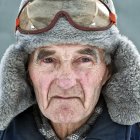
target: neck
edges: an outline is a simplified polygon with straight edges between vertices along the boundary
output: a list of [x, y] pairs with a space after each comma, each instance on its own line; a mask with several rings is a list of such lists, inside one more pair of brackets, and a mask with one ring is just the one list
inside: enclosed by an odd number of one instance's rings
[[83, 120], [79, 122], [75, 123], [65, 123], [67, 124], [63, 123], [64, 124], [60, 123], [57, 123], [51, 122], [52, 125], [55, 131], [55, 132], [60, 139], [63, 140], [65, 139], [63, 138], [65, 138], [73, 133], [84, 124], [85, 124], [85, 123], [88, 119], [90, 117], [86, 118]]

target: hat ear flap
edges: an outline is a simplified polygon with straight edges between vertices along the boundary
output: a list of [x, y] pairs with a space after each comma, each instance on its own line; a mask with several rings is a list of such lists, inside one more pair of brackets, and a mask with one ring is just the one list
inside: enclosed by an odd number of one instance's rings
[[135, 123], [140, 122], [140, 56], [134, 44], [125, 37], [120, 36], [118, 40], [118, 43], [116, 51], [113, 58], [113, 64], [115, 69], [113, 70], [113, 74], [111, 78], [107, 84], [105, 88], [105, 92], [104, 95], [110, 115], [113, 121], [118, 123], [121, 124], [127, 125], [131, 125]]
[[0, 130], [1, 130], [5, 129], [11, 120], [13, 118], [18, 114], [25, 110], [26, 109], [34, 103], [34, 99], [32, 96], [30, 88], [27, 81], [25, 80], [27, 79], [26, 74], [28, 54], [23, 50], [22, 49], [18, 49], [18, 45], [11, 45], [7, 50], [3, 57], [1, 61], [0, 68]]

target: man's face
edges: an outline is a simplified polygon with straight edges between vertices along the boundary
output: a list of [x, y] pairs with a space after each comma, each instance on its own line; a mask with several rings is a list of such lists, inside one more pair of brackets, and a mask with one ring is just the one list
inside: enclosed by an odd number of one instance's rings
[[38, 49], [31, 55], [29, 65], [29, 73], [34, 89], [37, 101], [40, 109], [43, 114], [54, 123], [72, 123], [81, 121], [91, 115], [99, 98], [100, 92], [102, 87], [108, 78], [108, 70], [102, 56], [103, 50], [88, 46], [78, 45], [60, 45], [56, 46], [51, 46], [43, 47]]

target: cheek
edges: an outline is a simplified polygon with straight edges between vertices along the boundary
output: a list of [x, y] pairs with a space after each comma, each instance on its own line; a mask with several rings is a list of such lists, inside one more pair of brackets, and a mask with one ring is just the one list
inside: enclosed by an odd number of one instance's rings
[[50, 74], [49, 72], [49, 74], [34, 70], [30, 73], [31, 82], [32, 81], [36, 96], [39, 97], [37, 96], [41, 96], [41, 98], [46, 98], [48, 93], [49, 87], [51, 83], [54, 79], [55, 75], [54, 77], [54, 74]]
[[46, 87], [50, 84], [54, 77], [54, 75], [49, 73], [44, 72], [36, 70], [35, 68], [34, 70], [30, 71], [30, 77], [32, 82], [35, 88], [36, 87], [43, 87], [41, 88]]
[[105, 68], [103, 67], [97, 67], [93, 69], [88, 69], [85, 71], [79, 71], [78, 73], [78, 77], [80, 78], [78, 78], [83, 86], [90, 87], [95, 87], [100, 85], [103, 79], [105, 71]]
[[98, 100], [100, 93], [100, 91], [102, 87], [102, 83], [105, 72], [105, 67], [102, 66], [98, 67], [99, 66], [95, 67], [94, 69], [89, 69], [85, 71], [81, 72], [79, 72], [79, 79], [84, 91], [85, 97], [85, 103], [84, 103], [86, 108], [91, 109], [92, 109], [92, 106], [93, 108]]

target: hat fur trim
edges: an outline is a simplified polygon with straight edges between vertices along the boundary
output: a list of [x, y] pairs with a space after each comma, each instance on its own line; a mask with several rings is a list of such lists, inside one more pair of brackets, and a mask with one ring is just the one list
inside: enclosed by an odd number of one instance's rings
[[0, 124], [0, 130], [4, 130], [8, 125], [11, 120], [17, 115], [32, 105], [36, 102], [32, 95], [31, 87], [29, 86], [27, 78], [27, 69], [28, 55], [32, 53], [35, 49], [39, 47], [46, 46], [54, 44], [65, 44], [65, 43], [86, 45], [87, 44], [95, 46], [102, 48], [111, 55], [113, 67], [113, 71], [111, 79], [107, 83], [103, 89], [102, 93], [104, 96], [112, 121], [116, 122], [123, 125], [130, 125], [140, 121], [140, 60], [140, 56], [134, 44], [125, 37], [121, 36], [115, 26], [105, 31], [91, 32], [86, 32], [78, 30], [71, 26], [68, 26], [68, 23], [62, 21], [60, 24], [48, 32], [36, 35], [24, 35], [17, 32], [17, 43], [9, 47], [3, 57], [1, 61], [0, 68]]

